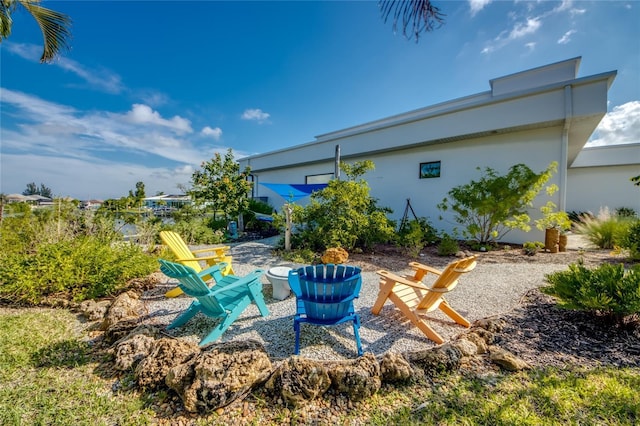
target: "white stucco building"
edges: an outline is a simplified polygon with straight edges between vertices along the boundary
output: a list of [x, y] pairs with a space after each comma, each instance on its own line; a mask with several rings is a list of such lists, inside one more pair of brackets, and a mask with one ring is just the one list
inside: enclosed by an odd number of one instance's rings
[[[612, 208], [624, 205], [640, 211], [640, 191], [629, 183], [629, 178], [640, 173], [637, 144], [623, 149], [633, 154], [622, 154], [624, 165], [608, 160], [607, 169], [599, 178], [591, 171], [599, 165], [600, 149], [582, 149], [607, 111], [607, 93], [616, 76], [615, 70], [578, 78], [579, 57], [490, 80], [488, 91], [318, 136], [311, 142], [276, 151], [249, 156], [239, 160], [241, 167], [250, 166], [254, 181], [254, 197], [268, 197], [269, 203], [278, 209], [284, 200], [261, 183], [279, 183], [298, 184], [326, 182], [334, 176], [338, 146], [342, 162], [373, 160], [376, 168], [364, 176], [370, 186], [372, 196], [379, 199], [379, 205], [394, 209], [393, 219], [401, 219], [408, 199], [417, 215], [428, 219], [438, 229], [451, 233], [454, 226], [452, 216], [443, 213], [436, 208], [451, 188], [464, 184], [482, 174], [477, 168], [490, 167], [502, 174], [515, 164], [523, 163], [536, 172], [542, 172], [553, 161], [559, 162], [558, 172], [551, 180], [561, 189], [551, 197], [541, 193], [530, 213], [533, 219], [540, 217], [538, 208], [550, 199], [562, 210], [597, 210], [602, 204], [617, 203]], [[542, 239], [542, 232], [533, 227], [531, 233], [511, 232], [502, 240], [515, 243]], [[613, 190], [621, 195], [614, 198]], [[627, 186], [618, 181], [626, 179]]]

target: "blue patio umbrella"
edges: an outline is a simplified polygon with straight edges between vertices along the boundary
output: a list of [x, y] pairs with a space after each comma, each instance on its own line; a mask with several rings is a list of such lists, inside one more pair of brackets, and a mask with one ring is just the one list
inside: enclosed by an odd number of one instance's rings
[[268, 183], [262, 183], [260, 184], [275, 192], [289, 202], [294, 202], [302, 198], [309, 196], [313, 192], [325, 188], [328, 184], [290, 184]]

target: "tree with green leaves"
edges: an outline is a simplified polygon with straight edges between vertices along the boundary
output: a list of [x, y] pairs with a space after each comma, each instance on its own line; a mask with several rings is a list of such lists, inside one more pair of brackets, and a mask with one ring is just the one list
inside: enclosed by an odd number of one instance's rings
[[378, 207], [374, 198], [370, 196], [370, 189], [367, 182], [361, 176], [375, 167], [373, 161], [366, 160], [352, 164], [341, 162], [340, 167], [346, 177], [344, 180], [332, 179], [324, 189], [312, 193], [310, 203], [303, 208], [292, 210], [293, 222], [299, 225], [294, 238], [296, 248], [304, 248], [318, 251], [332, 247], [341, 247], [347, 250], [357, 248], [368, 249], [376, 243], [389, 241], [394, 237], [395, 231], [393, 224], [387, 217], [391, 209]]
[[629, 179], [634, 183], [635, 186], [640, 186], [640, 175], [636, 176]]
[[253, 184], [247, 180], [251, 169], [247, 167], [241, 173], [239, 163], [235, 161], [232, 149], [228, 149], [224, 157], [219, 152], [209, 161], [203, 162], [200, 170], [195, 171], [192, 176], [192, 188], [188, 192], [198, 204], [203, 205], [208, 209], [212, 210], [215, 218], [218, 212], [222, 212], [224, 219], [237, 218], [239, 214], [247, 209], [249, 202], [249, 193]]
[[52, 61], [61, 51], [69, 49], [69, 41], [71, 37], [71, 18], [65, 14], [40, 6], [41, 0], [0, 0], [0, 42], [10, 36], [12, 29], [13, 22], [11, 15], [19, 8], [25, 9], [34, 19], [38, 25], [43, 35], [44, 46], [40, 61], [43, 63]]
[[499, 175], [494, 169], [487, 167], [480, 179], [455, 187], [448, 192], [449, 197], [443, 199], [438, 208], [443, 211], [453, 210], [455, 222], [463, 227], [462, 232], [463, 236], [479, 244], [490, 245], [501, 239], [511, 230], [518, 229], [528, 232], [531, 228], [527, 209], [532, 206], [533, 201], [557, 168], [557, 162], [552, 162], [545, 171], [537, 174], [524, 164], [518, 164], [511, 167], [506, 175]]
[[39, 187], [33, 182], [27, 184], [26, 190], [21, 193], [26, 196], [31, 195], [40, 195], [44, 197], [53, 198], [53, 194], [51, 189], [42, 183]]
[[145, 185], [142, 181], [136, 182], [136, 187], [135, 192], [129, 189], [129, 194], [128, 198], [133, 201], [131, 201], [135, 207], [140, 208], [142, 205], [146, 196], [145, 189]]

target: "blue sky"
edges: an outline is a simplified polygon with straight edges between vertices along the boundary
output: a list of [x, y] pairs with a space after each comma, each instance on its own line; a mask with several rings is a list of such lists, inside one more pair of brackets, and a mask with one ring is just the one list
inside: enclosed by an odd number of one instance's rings
[[282, 2], [150, 1], [43, 1], [42, 5], [72, 16], [72, 48], [52, 64], [39, 64], [42, 43], [40, 31], [26, 11], [16, 11], [12, 35], [0, 44], [0, 180], [0, 193], [22, 193], [29, 182], [44, 183], [57, 196], [106, 199], [124, 196], [142, 180], [148, 194], [181, 192], [178, 185], [188, 185], [193, 172], [216, 153], [232, 148], [236, 158], [314, 141], [314, 136], [488, 90], [491, 79], [581, 55], [580, 77], [615, 70], [619, 73], [609, 92], [609, 112], [590, 143], [603, 144], [640, 142], [640, 3], [636, 1], [433, 1], [447, 15], [443, 27], [421, 36], [418, 43], [393, 32], [391, 22], [383, 23], [376, 1]]

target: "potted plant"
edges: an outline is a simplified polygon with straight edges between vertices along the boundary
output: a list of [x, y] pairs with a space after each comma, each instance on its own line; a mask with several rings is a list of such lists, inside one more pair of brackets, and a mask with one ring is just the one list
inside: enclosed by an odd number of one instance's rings
[[541, 230], [545, 230], [545, 250], [555, 254], [559, 248], [560, 237], [562, 234], [564, 244], [561, 244], [563, 248], [566, 247], [566, 236], [564, 233], [570, 229], [571, 223], [567, 213], [563, 211], [556, 211], [556, 204], [549, 200], [545, 205], [539, 208], [543, 215], [543, 217], [535, 221], [536, 227]]

